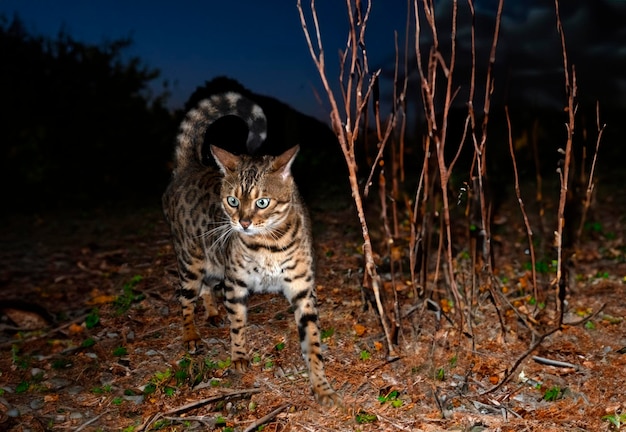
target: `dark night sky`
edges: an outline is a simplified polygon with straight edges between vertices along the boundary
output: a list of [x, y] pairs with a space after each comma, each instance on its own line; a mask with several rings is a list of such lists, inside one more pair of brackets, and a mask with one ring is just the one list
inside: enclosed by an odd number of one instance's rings
[[[321, 89], [319, 77], [310, 58], [301, 27], [295, 0], [267, 1], [156, 1], [0, 0], [0, 13], [10, 20], [17, 13], [32, 33], [55, 36], [61, 28], [80, 41], [95, 43], [130, 36], [135, 42], [128, 54], [138, 55], [147, 65], [162, 70], [162, 78], [172, 82], [171, 106], [180, 107], [195, 88], [215, 76], [225, 75], [238, 80], [251, 91], [275, 97], [308, 114], [327, 119], [327, 109], [318, 105], [313, 89]], [[562, 59], [555, 26], [554, 2], [549, 0], [506, 0], [496, 64], [501, 72], [499, 85], [509, 87], [506, 91], [537, 104], [562, 106]], [[626, 101], [626, 0], [564, 0], [561, 7], [569, 52], [580, 73], [581, 93], [611, 103]], [[407, 3], [401, 0], [374, 0], [366, 39], [371, 68], [382, 67], [388, 71], [393, 66], [395, 29], [403, 42]], [[345, 46], [347, 27], [345, 2], [337, 0], [318, 0], [316, 4], [324, 39], [329, 79], [336, 83], [338, 71], [338, 50]], [[490, 44], [497, 0], [475, 0], [478, 29], [478, 48], [485, 53]], [[459, 74], [466, 66], [461, 52], [469, 47], [467, 2], [459, 0]], [[451, 0], [435, 1], [442, 25], [448, 20]], [[449, 30], [440, 30], [440, 39], [449, 37]], [[308, 9], [309, 2], [305, 0], [302, 4]]]

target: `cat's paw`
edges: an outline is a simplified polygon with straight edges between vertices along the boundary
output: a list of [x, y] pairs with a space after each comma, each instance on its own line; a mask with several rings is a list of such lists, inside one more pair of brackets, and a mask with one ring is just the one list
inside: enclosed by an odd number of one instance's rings
[[341, 396], [337, 393], [331, 389], [331, 390], [327, 391], [323, 393], [316, 393], [315, 396], [317, 401], [321, 406], [330, 407], [343, 408], [343, 401]]
[[249, 364], [249, 360], [245, 358], [240, 358], [233, 360], [231, 366], [236, 372], [241, 373], [245, 372], [248, 368]]
[[193, 355], [200, 354], [203, 350], [203, 345], [200, 339], [196, 339], [198, 340], [193, 340], [187, 341], [187, 349], [188, 353]]
[[183, 337], [183, 342], [186, 343], [188, 352], [191, 354], [196, 354], [202, 350], [202, 346], [201, 339], [199, 335], [195, 329], [184, 332]]

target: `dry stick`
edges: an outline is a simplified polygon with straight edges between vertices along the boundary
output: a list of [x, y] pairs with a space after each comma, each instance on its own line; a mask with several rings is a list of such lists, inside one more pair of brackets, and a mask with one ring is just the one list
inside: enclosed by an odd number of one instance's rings
[[[425, 75], [421, 65], [421, 51], [419, 43], [419, 8], [415, 0], [416, 42], [416, 53], [418, 61], [418, 68], [422, 84], [422, 91], [425, 114], [427, 120], [429, 135], [434, 140], [439, 174], [443, 208], [443, 219], [445, 235], [442, 240], [446, 242], [447, 276], [457, 309], [461, 318], [460, 327], [460, 333], [463, 333], [465, 317], [462, 311], [462, 303], [454, 275], [454, 266], [452, 254], [452, 239], [449, 201], [447, 187], [450, 173], [445, 163], [444, 152], [446, 140], [447, 121], [452, 99], [452, 78], [454, 69], [456, 53], [456, 32], [457, 0], [453, 1], [452, 27], [450, 64], [446, 67], [445, 62], [438, 50], [438, 41], [436, 35], [436, 27], [433, 5], [424, 0], [424, 11], [433, 36], [433, 44], [428, 66], [428, 79]], [[441, 127], [437, 125], [435, 102], [435, 95], [437, 68], [438, 65], [442, 67], [446, 80], [445, 101], [442, 116]]]
[[564, 310], [563, 309], [563, 303], [565, 299], [565, 282], [563, 268], [562, 248], [563, 240], [562, 236], [565, 223], [564, 214], [568, 188], [569, 172], [571, 161], [572, 143], [575, 124], [575, 102], [577, 89], [575, 69], [572, 65], [571, 74], [571, 81], [564, 33], [560, 17], [559, 8], [559, 0], [555, 0], [555, 6], [557, 29], [561, 39], [561, 44], [563, 57], [565, 84], [565, 88], [568, 99], [567, 112], [568, 110], [567, 137], [566, 147], [564, 153], [564, 162], [563, 167], [559, 169], [561, 187], [559, 201], [557, 221], [557, 229], [555, 232], [555, 242], [557, 250], [557, 269], [555, 282], [556, 294], [556, 306], [559, 313], [559, 323], [562, 323]]
[[27, 339], [21, 340], [14, 340], [10, 341], [0, 344], [0, 348], [2, 348], [16, 344], [24, 344], [40, 339], [45, 338], [72, 325], [85, 319], [90, 313], [84, 314], [67, 322], [62, 325], [48, 331], [42, 334], [37, 335]]
[[[330, 116], [332, 127], [337, 136], [348, 167], [350, 185], [362, 231], [365, 266], [365, 275], [370, 279], [375, 298], [380, 320], [386, 337], [388, 351], [390, 356], [396, 355], [380, 295], [382, 284], [379, 276], [376, 271], [370, 237], [356, 173], [357, 167], [354, 151], [354, 145], [358, 128], [359, 110], [354, 126], [351, 122], [351, 94], [354, 90], [357, 94], [357, 107], [363, 110], [361, 87], [357, 89], [352, 88], [352, 76], [356, 74], [358, 60], [356, 56], [357, 44], [353, 13], [348, 0], [347, 1], [351, 27], [348, 49], [352, 49], [353, 54], [349, 73], [348, 86], [345, 95], [346, 122], [344, 128], [339, 113], [339, 109], [333, 92], [326, 76], [324, 61], [324, 53], [321, 40], [320, 29], [314, 0], [311, 1], [311, 11], [317, 39], [317, 52], [313, 45], [300, 0], [298, 0], [297, 5], [303, 30], [311, 56], [315, 64], [328, 97], [331, 108]], [[366, 14], [360, 22], [362, 32], [364, 32], [370, 8], [369, 4]], [[363, 76], [361, 75], [359, 84], [363, 84]], [[368, 95], [371, 90], [371, 83], [367, 91]]]
[[596, 122], [598, 134], [596, 144], [595, 151], [590, 171], [587, 189], [580, 223], [578, 230], [577, 237], [579, 239], [581, 238], [583, 229], [587, 214], [591, 204], [592, 194], [594, 189], [594, 185], [593, 181], [599, 148], [602, 137], [606, 124], [600, 125], [600, 112], [599, 101], [596, 104]]
[[518, 171], [512, 137], [512, 131], [509, 113], [508, 106], [505, 106], [505, 111], [507, 124], [509, 149], [513, 166], [514, 179], [515, 183], [515, 192], [523, 218], [526, 230], [531, 261], [531, 266], [533, 285], [533, 295], [536, 300], [538, 296], [535, 252], [533, 242], [533, 232], [526, 213], [525, 208], [521, 195]]
[[284, 411], [289, 408], [291, 404], [284, 404], [278, 408], [261, 418], [256, 420], [247, 427], [243, 432], [251, 432], [255, 430], [260, 426], [275, 418], [278, 414]]
[[215, 396], [194, 401], [184, 405], [174, 408], [173, 408], [161, 414], [166, 416], [198, 407], [213, 402], [232, 397], [258, 393], [262, 390], [255, 388], [249, 388], [251, 389], [233, 390], [235, 391], [226, 392], [223, 394]]
[[[482, 396], [494, 392], [500, 388], [508, 381], [524, 359], [534, 351], [543, 341], [547, 337], [562, 329], [563, 325], [561, 321], [558, 326], [543, 334], [530, 346], [530, 348], [519, 357], [508, 372], [498, 384], [487, 390], [478, 394]], [[596, 312], [574, 323], [567, 324], [568, 327], [581, 325], [597, 316], [604, 308], [607, 304], [603, 304]]]
[[162, 413], [160, 412], [155, 414], [151, 417], [143, 424], [136, 429], [138, 432], [149, 428], [151, 424], [160, 418], [166, 416], [194, 408], [227, 398], [235, 396], [240, 396], [250, 394], [258, 393], [262, 390], [253, 388], [251, 389], [236, 390], [208, 398], [202, 399], [174, 408]]
[[74, 430], [74, 432], [79, 432], [91, 424], [95, 422], [104, 415], [109, 413], [109, 410], [106, 410], [93, 418], [84, 423]]

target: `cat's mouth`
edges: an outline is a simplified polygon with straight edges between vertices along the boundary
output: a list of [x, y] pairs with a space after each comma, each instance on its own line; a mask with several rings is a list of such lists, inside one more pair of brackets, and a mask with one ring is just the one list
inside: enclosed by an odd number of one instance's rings
[[259, 234], [260, 231], [259, 228], [253, 225], [248, 225], [238, 224], [236, 227], [237, 232], [242, 233], [240, 234], [248, 235], [250, 236]]

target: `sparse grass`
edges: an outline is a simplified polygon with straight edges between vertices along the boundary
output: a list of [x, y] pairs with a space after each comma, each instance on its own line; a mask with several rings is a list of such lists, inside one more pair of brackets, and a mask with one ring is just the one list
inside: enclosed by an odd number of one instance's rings
[[131, 280], [123, 285], [123, 290], [122, 295], [118, 296], [114, 303], [117, 315], [121, 315], [128, 311], [133, 302], [139, 301], [145, 298], [145, 295], [142, 293], [137, 293], [134, 288], [143, 280], [143, 276], [139, 275], [136, 275], [131, 278]]
[[626, 423], [626, 413], [620, 413], [622, 414], [615, 413], [614, 414], [606, 415], [602, 417], [602, 420], [607, 421], [608, 421], [615, 430], [620, 430], [622, 426]]

